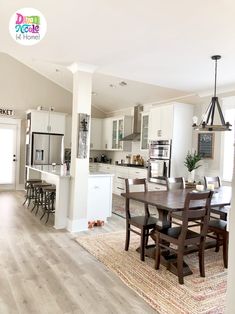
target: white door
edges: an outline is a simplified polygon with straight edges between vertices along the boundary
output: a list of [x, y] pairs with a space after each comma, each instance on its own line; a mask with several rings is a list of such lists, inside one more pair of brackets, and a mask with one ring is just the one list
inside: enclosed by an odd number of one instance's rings
[[16, 152], [16, 133], [17, 127], [16, 125], [6, 124], [0, 124], [0, 189], [15, 189], [16, 173], [16, 157], [17, 159]]

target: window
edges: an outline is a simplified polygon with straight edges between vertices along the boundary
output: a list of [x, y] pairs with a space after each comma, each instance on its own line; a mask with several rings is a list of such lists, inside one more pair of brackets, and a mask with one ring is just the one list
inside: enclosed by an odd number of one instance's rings
[[234, 151], [234, 132], [235, 122], [234, 124], [235, 118], [235, 108], [230, 108], [232, 109], [225, 109], [224, 114], [225, 121], [229, 121], [232, 125], [232, 131], [230, 131], [224, 132], [224, 142], [223, 161], [223, 180], [226, 181], [232, 181], [233, 171]]

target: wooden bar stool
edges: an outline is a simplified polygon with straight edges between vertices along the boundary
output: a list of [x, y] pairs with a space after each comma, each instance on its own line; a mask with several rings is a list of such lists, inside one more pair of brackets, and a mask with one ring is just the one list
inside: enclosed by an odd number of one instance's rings
[[37, 215], [39, 209], [40, 208], [38, 207], [43, 205], [43, 187], [47, 187], [51, 186], [51, 184], [44, 181], [43, 183], [43, 181], [38, 183], [33, 183], [34, 195], [34, 201], [33, 203], [34, 205], [31, 211], [32, 213], [35, 208], [36, 208], [35, 216], [36, 215]]
[[33, 184], [35, 183], [39, 183], [43, 181], [40, 179], [28, 179], [27, 181], [26, 179], [25, 186], [26, 193], [25, 197], [25, 201], [23, 203], [24, 206], [28, 200], [28, 208], [30, 204], [32, 199], [34, 199], [34, 193]]
[[47, 213], [47, 218], [45, 224], [48, 222], [50, 214], [55, 212], [55, 203], [56, 191], [56, 187], [52, 185], [52, 186], [47, 187], [43, 187], [42, 189], [44, 202], [42, 207], [43, 211], [43, 215], [41, 216], [40, 221]]

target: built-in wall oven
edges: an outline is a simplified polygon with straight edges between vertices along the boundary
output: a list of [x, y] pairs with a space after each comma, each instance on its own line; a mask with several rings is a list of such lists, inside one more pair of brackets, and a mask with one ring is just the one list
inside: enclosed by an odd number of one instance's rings
[[171, 159], [171, 140], [158, 140], [154, 141], [151, 141], [149, 147], [149, 153], [148, 174], [148, 180], [155, 183], [166, 184], [166, 177], [170, 177]]

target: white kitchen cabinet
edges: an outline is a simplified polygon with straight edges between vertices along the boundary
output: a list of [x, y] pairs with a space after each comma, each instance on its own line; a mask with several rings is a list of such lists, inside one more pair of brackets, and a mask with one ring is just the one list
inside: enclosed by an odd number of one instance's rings
[[184, 161], [188, 151], [191, 151], [192, 145], [192, 128], [193, 106], [189, 104], [175, 102], [171, 103], [154, 107], [150, 109], [149, 132], [149, 140], [161, 140], [170, 139], [172, 140], [171, 153], [171, 171], [170, 175], [174, 177], [183, 176], [187, 176], [187, 170], [184, 165]]
[[112, 178], [113, 176], [109, 174], [106, 175], [102, 174], [90, 174], [88, 178], [88, 196], [87, 213], [87, 217], [88, 221], [98, 220], [102, 220], [106, 221], [108, 216], [109, 218], [112, 213]]
[[102, 131], [102, 150], [111, 150], [112, 148], [112, 119], [110, 118], [105, 118], [104, 120], [103, 118]]
[[41, 111], [33, 110], [29, 110], [26, 114], [30, 113], [31, 115], [31, 132], [51, 133], [64, 134], [65, 132], [65, 120], [66, 114], [57, 112], [48, 111], [40, 110]]
[[148, 189], [148, 191], [166, 191], [167, 189], [166, 185], [162, 185], [154, 183], [147, 182], [149, 183], [147, 183]]
[[140, 179], [144, 178], [147, 179], [147, 169], [145, 168], [146, 169], [134, 167], [132, 168], [127, 168], [129, 169], [128, 173], [128, 177], [134, 179]]
[[61, 134], [65, 134], [65, 122], [66, 114], [54, 112], [49, 112], [49, 117], [48, 121], [49, 131], [51, 133]]
[[128, 116], [120, 116], [122, 117], [108, 118], [103, 119], [102, 136], [102, 150], [124, 151], [131, 151], [131, 142], [123, 142], [122, 139], [125, 136], [130, 134], [131, 133], [131, 129], [132, 117]]
[[102, 134], [103, 130], [102, 126], [103, 122], [102, 124], [103, 119], [93, 118], [91, 120], [90, 143], [90, 149], [93, 150], [102, 150]]
[[132, 117], [128, 116], [122, 116], [124, 117], [113, 118], [112, 121], [112, 147], [111, 145], [112, 150], [131, 151], [131, 142], [129, 141], [122, 141], [122, 138], [130, 134], [131, 134], [132, 122]]
[[169, 104], [167, 105], [163, 105], [155, 107], [150, 110], [149, 119], [149, 140], [166, 139], [172, 139], [173, 133], [173, 120], [174, 108], [173, 104]]
[[147, 150], [148, 148], [148, 141], [149, 135], [148, 137], [149, 127], [149, 114], [142, 114], [141, 119], [141, 132], [140, 149], [143, 150]]
[[118, 195], [120, 195], [125, 192], [125, 179], [128, 178], [129, 178], [129, 169], [128, 167], [120, 166], [116, 166], [116, 169], [114, 181], [114, 193]]

